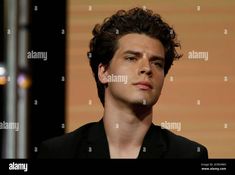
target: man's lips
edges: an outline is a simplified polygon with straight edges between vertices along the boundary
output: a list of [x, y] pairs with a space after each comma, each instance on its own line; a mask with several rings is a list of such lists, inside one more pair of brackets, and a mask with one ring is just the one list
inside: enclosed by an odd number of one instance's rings
[[132, 84], [143, 90], [148, 90], [153, 88], [151, 84], [149, 82], [145, 81], [141, 81], [141, 82], [134, 83]]

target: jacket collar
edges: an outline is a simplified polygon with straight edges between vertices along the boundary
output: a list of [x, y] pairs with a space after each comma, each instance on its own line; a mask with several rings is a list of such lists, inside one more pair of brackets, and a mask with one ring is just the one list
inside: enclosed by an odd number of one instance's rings
[[[152, 123], [149, 129], [144, 138], [143, 143], [139, 152], [138, 158], [161, 158], [166, 150], [166, 144], [163, 139], [161, 129], [160, 127], [153, 124]], [[89, 149], [88, 158], [110, 158], [109, 148], [107, 138], [104, 127], [103, 119], [102, 119], [92, 127], [91, 128], [88, 134], [88, 145]]]
[[164, 141], [162, 136], [162, 132], [160, 127], [155, 125], [152, 123], [149, 129], [144, 138], [143, 143], [140, 150], [138, 158], [162, 158], [164, 153], [165, 153], [167, 147], [165, 142]]
[[110, 158], [109, 148], [107, 138], [104, 127], [103, 120], [102, 118], [99, 122], [98, 122], [92, 127], [91, 128], [88, 134], [88, 146], [90, 146], [91, 150], [88, 154], [88, 158]]

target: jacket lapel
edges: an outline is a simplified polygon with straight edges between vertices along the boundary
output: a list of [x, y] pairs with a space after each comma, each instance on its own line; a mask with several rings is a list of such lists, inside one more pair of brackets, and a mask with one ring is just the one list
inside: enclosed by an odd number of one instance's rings
[[88, 139], [87, 143], [88, 147], [88, 152], [87, 157], [90, 158], [110, 158], [109, 150], [108, 145], [108, 143], [104, 128], [103, 122], [102, 118], [100, 121], [93, 126], [90, 130], [88, 134]]
[[144, 138], [144, 140], [140, 151], [139, 154], [138, 158], [144, 158], [142, 159], [149, 158], [162, 158], [167, 149], [166, 144], [163, 139], [161, 133], [161, 128], [158, 126], [154, 126], [156, 125], [152, 124]]

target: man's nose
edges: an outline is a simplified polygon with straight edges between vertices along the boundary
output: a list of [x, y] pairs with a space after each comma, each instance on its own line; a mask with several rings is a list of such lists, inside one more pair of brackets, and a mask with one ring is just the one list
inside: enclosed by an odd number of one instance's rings
[[139, 70], [139, 74], [153, 75], [152, 74], [151, 65], [149, 59], [147, 58], [142, 58], [140, 61]]

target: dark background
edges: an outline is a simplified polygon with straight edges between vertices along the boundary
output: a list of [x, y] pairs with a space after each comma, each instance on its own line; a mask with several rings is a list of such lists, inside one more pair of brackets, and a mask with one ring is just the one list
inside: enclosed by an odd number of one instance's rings
[[[0, 28], [1, 26], [0, 35], [0, 63], [4, 62], [3, 61], [3, 26], [2, 28], [3, 24], [3, 1], [0, 1]], [[3, 121], [3, 88], [0, 84], [0, 121]], [[0, 131], [0, 140], [2, 140], [2, 131]], [[1, 150], [2, 150], [2, 144], [0, 144], [0, 150]], [[0, 158], [1, 156], [1, 151], [0, 151]]]
[[[30, 5], [30, 19], [31, 23], [28, 27], [30, 36], [29, 39], [29, 51], [40, 52], [47, 52], [47, 61], [33, 59], [28, 61], [29, 65], [29, 70], [32, 80], [32, 85], [29, 91], [29, 134], [29, 158], [35, 158], [39, 150], [39, 146], [42, 141], [52, 137], [60, 135], [64, 133], [64, 129], [62, 126], [65, 116], [65, 82], [62, 77], [66, 77], [65, 72], [66, 62], [65, 57], [66, 53], [65, 49], [66, 43], [66, 0], [60, 0], [53, 3], [49, 1], [32, 1]], [[0, 1], [0, 24], [1, 28], [0, 37], [0, 62], [3, 62], [4, 55], [4, 45], [3, 38], [7, 36], [6, 32], [7, 32], [3, 25], [3, 1]], [[4, 104], [3, 87], [0, 86], [0, 121], [4, 121]], [[65, 34], [61, 34], [64, 28]], [[2, 130], [0, 135], [2, 137]], [[37, 100], [37, 106], [35, 104]], [[1, 143], [0, 147], [2, 147]]]
[[[64, 128], [61, 127], [64, 122], [65, 114], [65, 81], [61, 81], [63, 75], [65, 78], [65, 53], [66, 35], [61, 33], [63, 28], [66, 32], [66, 0], [60, 0], [53, 3], [46, 1], [33, 1], [31, 8], [32, 19], [31, 28], [31, 50], [36, 51], [47, 51], [47, 61], [37, 60], [32, 60], [30, 61], [32, 77], [31, 102], [31, 113], [30, 118], [32, 119], [31, 136], [31, 148], [30, 152], [32, 157], [36, 156], [38, 146], [40, 145], [41, 141], [64, 133]], [[38, 7], [38, 11], [34, 11], [36, 5]], [[34, 105], [36, 99], [38, 105]]]

